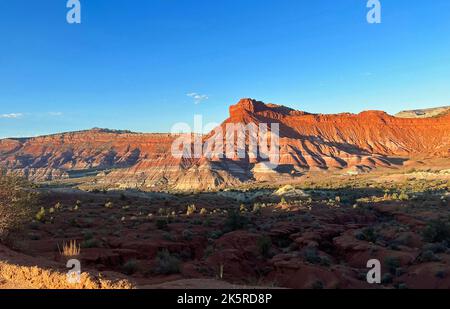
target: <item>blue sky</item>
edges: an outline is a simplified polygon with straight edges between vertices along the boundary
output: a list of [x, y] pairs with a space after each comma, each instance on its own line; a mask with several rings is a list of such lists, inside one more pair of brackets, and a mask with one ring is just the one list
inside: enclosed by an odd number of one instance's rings
[[[175, 122], [192, 122], [195, 114], [203, 114], [205, 122], [220, 122], [228, 116], [228, 107], [244, 96], [318, 113], [355, 112], [377, 108], [392, 113], [405, 109], [450, 105], [450, 0], [382, 0], [382, 24], [376, 25], [366, 23], [366, 0], [213, 0], [134, 0], [128, 1], [82, 0], [82, 25], [69, 25], [66, 21], [66, 0], [0, 0], [0, 137], [27, 136], [99, 127], [147, 132], [168, 132]], [[200, 103], [187, 94], [194, 93], [203, 96]]]

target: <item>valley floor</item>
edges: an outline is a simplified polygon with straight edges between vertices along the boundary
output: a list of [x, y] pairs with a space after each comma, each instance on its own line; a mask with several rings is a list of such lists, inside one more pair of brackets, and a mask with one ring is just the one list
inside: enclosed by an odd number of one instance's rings
[[[44, 211], [21, 230], [10, 235], [6, 246], [0, 246], [0, 288], [71, 288], [67, 281], [65, 264], [68, 258], [79, 259], [84, 273], [79, 288], [233, 288], [248, 287], [289, 288], [450, 288], [450, 175], [448, 161], [437, 168], [410, 167], [404, 170], [394, 170], [364, 175], [336, 175], [309, 176], [292, 186], [282, 183], [214, 193], [145, 193], [133, 191], [101, 192], [86, 192], [70, 188], [41, 188], [40, 206]], [[379, 260], [382, 267], [382, 284], [372, 286], [366, 282], [367, 262], [370, 258]], [[71, 240], [81, 247], [80, 253], [72, 257], [64, 256], [65, 246]]]

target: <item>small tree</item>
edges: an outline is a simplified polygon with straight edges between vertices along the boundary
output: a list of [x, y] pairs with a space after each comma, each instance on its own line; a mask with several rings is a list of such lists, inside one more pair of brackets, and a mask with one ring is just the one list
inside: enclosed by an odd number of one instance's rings
[[35, 205], [36, 195], [31, 189], [31, 184], [24, 180], [16, 177], [0, 175], [0, 240], [4, 240], [8, 236], [9, 232], [20, 227], [25, 221], [31, 219], [33, 214], [33, 206]]

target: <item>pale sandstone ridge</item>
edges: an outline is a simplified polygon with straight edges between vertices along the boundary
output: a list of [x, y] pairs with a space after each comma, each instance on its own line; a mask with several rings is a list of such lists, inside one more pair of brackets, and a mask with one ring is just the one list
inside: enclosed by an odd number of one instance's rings
[[395, 115], [396, 117], [403, 118], [426, 118], [438, 116], [450, 112], [450, 106], [444, 106], [446, 107], [441, 107], [425, 109], [403, 111]]
[[[147, 134], [97, 129], [24, 139], [0, 139], [0, 166], [8, 173], [20, 174], [34, 181], [43, 181], [90, 176], [88, 184], [110, 188], [136, 188], [150, 190], [212, 190], [238, 185], [250, 181], [271, 181], [291, 179], [312, 171], [341, 170], [346, 173], [368, 172], [379, 167], [394, 167], [402, 163], [403, 159], [414, 158], [437, 157], [446, 158], [450, 156], [450, 113], [444, 113], [437, 116], [425, 118], [402, 118], [391, 116], [381, 111], [368, 111], [357, 114], [348, 113], [333, 115], [312, 114], [273, 104], [267, 104], [251, 99], [244, 99], [230, 107], [230, 117], [221, 125], [224, 129], [228, 123], [269, 123], [278, 123], [280, 127], [280, 166], [275, 170], [268, 169], [261, 157], [255, 160], [243, 159], [175, 159], [170, 150], [174, 140], [179, 137], [168, 134]], [[211, 137], [212, 133], [205, 136], [204, 141]]]

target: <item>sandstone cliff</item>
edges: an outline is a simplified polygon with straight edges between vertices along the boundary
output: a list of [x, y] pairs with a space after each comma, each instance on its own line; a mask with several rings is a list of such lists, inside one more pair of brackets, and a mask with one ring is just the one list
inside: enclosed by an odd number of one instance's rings
[[[78, 178], [91, 175], [93, 184], [118, 188], [172, 189], [181, 190], [211, 190], [250, 181], [270, 181], [295, 177], [312, 170], [341, 170], [351, 172], [367, 172], [378, 167], [394, 167], [409, 158], [438, 157], [450, 157], [450, 114], [446, 113], [430, 118], [399, 118], [380, 111], [368, 111], [356, 114], [320, 115], [298, 111], [282, 106], [264, 103], [250, 99], [244, 99], [230, 108], [230, 117], [221, 125], [224, 129], [227, 124], [240, 123], [247, 124], [278, 123], [280, 128], [280, 163], [276, 170], [268, 169], [261, 158], [249, 159], [248, 157], [239, 159], [211, 158], [173, 158], [170, 149], [175, 139], [179, 137], [168, 134], [141, 134], [124, 131], [97, 129], [23, 139], [0, 139], [0, 166], [4, 171], [21, 175], [35, 181], [46, 181], [64, 178]], [[206, 142], [212, 133], [202, 137]]]

